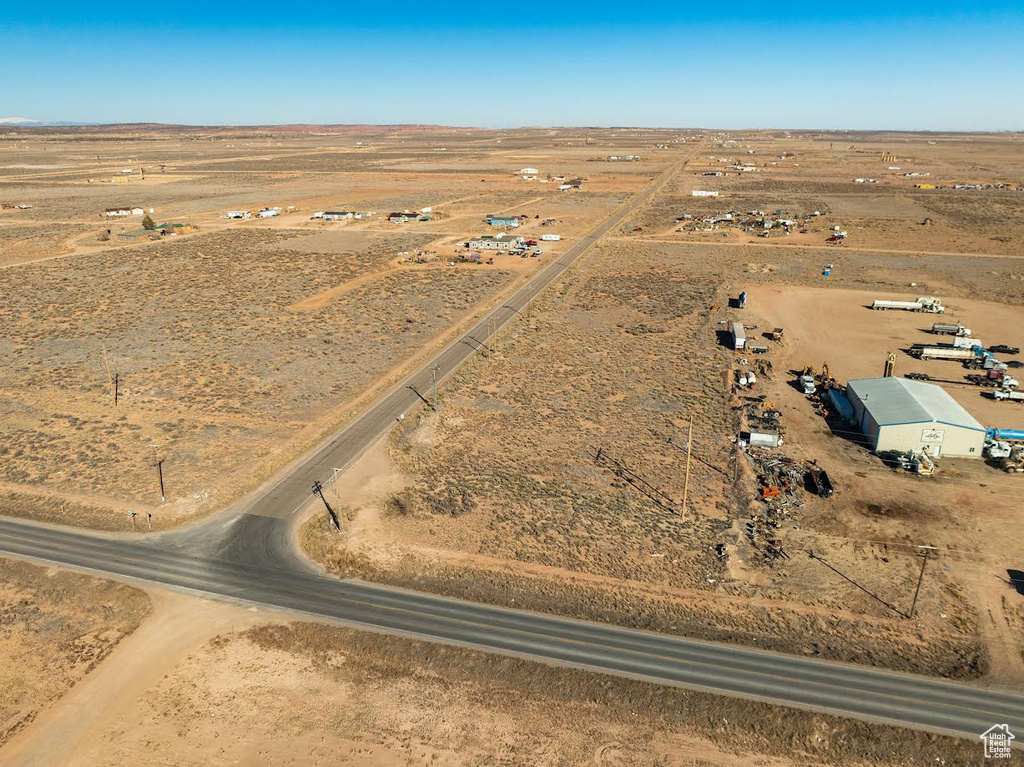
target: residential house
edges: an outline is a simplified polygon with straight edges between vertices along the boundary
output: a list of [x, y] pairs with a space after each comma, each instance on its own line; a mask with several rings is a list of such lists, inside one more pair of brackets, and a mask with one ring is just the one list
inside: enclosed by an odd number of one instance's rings
[[470, 240], [467, 244], [468, 248], [475, 249], [508, 250], [524, 245], [524, 238], [503, 233], [495, 236], [485, 235]]
[[108, 217], [121, 217], [139, 215], [143, 215], [145, 211], [141, 206], [124, 206], [122, 207], [107, 208], [104, 214]]

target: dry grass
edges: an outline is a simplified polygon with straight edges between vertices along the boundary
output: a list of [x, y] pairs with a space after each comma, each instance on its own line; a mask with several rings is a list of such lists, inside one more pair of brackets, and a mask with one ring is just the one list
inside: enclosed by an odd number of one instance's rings
[[62, 695], [106, 657], [120, 641], [135, 630], [150, 610], [149, 600], [143, 592], [124, 585], [79, 574], [0, 558], [0, 680], [0, 745], [35, 718], [42, 709]]

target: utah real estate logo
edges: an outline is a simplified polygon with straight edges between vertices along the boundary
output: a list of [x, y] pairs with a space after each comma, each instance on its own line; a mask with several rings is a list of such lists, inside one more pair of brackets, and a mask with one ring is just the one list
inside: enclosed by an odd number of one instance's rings
[[1010, 731], [1007, 724], [995, 724], [979, 737], [984, 741], [984, 758], [1001, 759], [1008, 759], [1011, 755], [1011, 742], [1016, 738]]

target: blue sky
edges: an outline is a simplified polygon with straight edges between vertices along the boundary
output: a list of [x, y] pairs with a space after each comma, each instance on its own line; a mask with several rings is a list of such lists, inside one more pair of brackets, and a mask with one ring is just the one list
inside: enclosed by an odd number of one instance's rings
[[101, 122], [146, 121], [196, 124], [339, 123], [435, 123], [492, 127], [527, 125], [647, 125], [651, 126], [940, 129], [1024, 129], [1024, 14], [1019, 3], [966, 4], [869, 2], [837, 10], [831, 3], [602, 3], [559, 5], [531, 1], [505, 4], [197, 3], [155, 1], [136, 8], [124, 3], [6, 3], [0, 14], [0, 117]]

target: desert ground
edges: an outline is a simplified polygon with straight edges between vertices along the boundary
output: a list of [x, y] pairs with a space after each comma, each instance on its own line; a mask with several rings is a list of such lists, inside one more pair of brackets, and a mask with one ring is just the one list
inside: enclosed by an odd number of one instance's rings
[[[284, 616], [157, 590], [144, 593], [121, 585], [18, 563], [4, 564], [5, 590], [0, 596], [4, 616], [18, 612], [2, 640], [16, 651], [5, 660], [4, 671], [16, 684], [5, 691], [5, 716], [13, 710], [0, 744], [0, 757], [5, 765], [220, 764], [265, 765], [476, 765], [481, 764], [592, 765], [671, 765], [681, 767], [790, 767], [800, 764], [835, 765], [967, 763], [974, 755], [973, 743], [621, 679], [406, 639], [293, 620]], [[72, 593], [108, 602], [104, 643], [75, 636], [77, 631], [96, 629], [81, 623], [80, 611], [66, 602]], [[54, 632], [62, 632], [61, 655], [54, 650]]]
[[[880, 375], [886, 352], [898, 351], [896, 372], [960, 379], [955, 363], [919, 361], [900, 351], [927, 339], [932, 316], [866, 310], [872, 299], [935, 295], [985, 342], [1024, 346], [1024, 142], [1016, 135], [586, 130], [485, 131], [427, 127], [328, 131], [253, 129], [10, 130], [0, 140], [0, 514], [142, 536], [215, 514], [263, 483], [341, 426], [681, 157], [691, 158], [662, 191], [609, 235], [440, 390], [440, 407], [417, 409], [328, 489], [343, 514], [340, 534], [310, 505], [296, 534], [307, 555], [327, 572], [511, 606], [1019, 690], [1024, 683], [1024, 597], [1009, 579], [1024, 567], [1021, 478], [981, 461], [941, 459], [934, 478], [889, 469], [853, 435], [834, 430], [795, 387], [793, 371], [826, 363], [839, 381]], [[961, 764], [977, 759], [977, 745], [339, 628], [0, 559], [0, 638], [9, 649], [0, 761], [15, 763], [318, 764]], [[777, 514], [759, 497], [755, 461], [736, 445], [739, 433], [768, 406], [779, 411], [786, 439], [766, 460], [827, 468], [837, 492], [825, 500], [795, 487]], [[467, 251], [465, 240], [502, 231], [484, 222], [489, 215], [524, 215], [516, 236], [560, 235], [535, 258]], [[985, 426], [1024, 429], [1024, 406], [985, 398], [975, 386], [941, 384]], [[764, 355], [735, 353], [722, 342], [733, 319], [755, 332], [786, 328]], [[141, 215], [108, 219], [106, 208], [140, 206], [161, 229], [143, 229]], [[331, 223], [312, 215], [333, 209], [375, 214]], [[931, 546], [913, 616], [908, 618], [924, 545]], [[758, 370], [755, 390], [738, 389], [737, 373]], [[416, 220], [391, 224], [387, 213], [425, 210]], [[249, 219], [224, 219], [228, 210], [252, 211]], [[79, 718], [94, 698], [105, 706]]]

